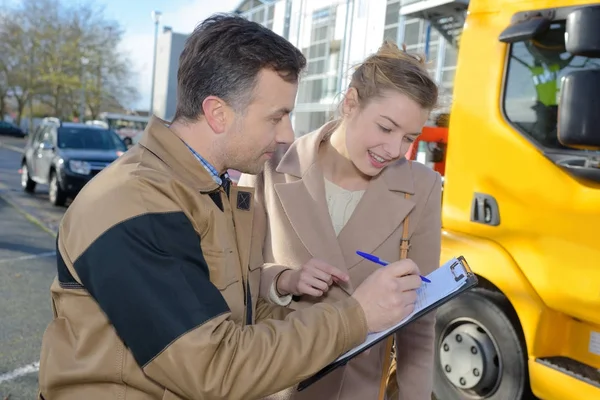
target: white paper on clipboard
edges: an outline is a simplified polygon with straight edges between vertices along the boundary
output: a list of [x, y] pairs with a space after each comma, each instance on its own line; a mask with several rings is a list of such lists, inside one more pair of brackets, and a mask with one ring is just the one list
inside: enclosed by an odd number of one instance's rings
[[423, 282], [422, 286], [417, 291], [418, 298], [412, 313], [398, 324], [384, 331], [376, 333], [369, 334], [363, 343], [340, 356], [336, 361], [349, 357], [359, 352], [367, 347], [374, 342], [406, 324], [410, 323], [413, 317], [422, 310], [434, 304], [460, 290], [467, 282], [468, 272], [460, 261], [455, 258], [453, 258], [426, 276], [432, 282], [428, 283]]

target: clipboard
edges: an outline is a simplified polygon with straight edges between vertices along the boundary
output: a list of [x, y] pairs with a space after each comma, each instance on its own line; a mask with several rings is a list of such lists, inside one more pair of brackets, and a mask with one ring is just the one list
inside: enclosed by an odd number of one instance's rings
[[336, 369], [345, 365], [355, 357], [395, 333], [403, 327], [425, 315], [461, 294], [477, 285], [479, 281], [462, 255], [451, 259], [440, 267], [426, 276], [432, 283], [425, 283], [417, 290], [418, 298], [414, 311], [398, 324], [384, 331], [368, 335], [367, 339], [360, 345], [348, 351], [312, 376], [300, 382], [297, 387], [296, 391], [302, 391]]

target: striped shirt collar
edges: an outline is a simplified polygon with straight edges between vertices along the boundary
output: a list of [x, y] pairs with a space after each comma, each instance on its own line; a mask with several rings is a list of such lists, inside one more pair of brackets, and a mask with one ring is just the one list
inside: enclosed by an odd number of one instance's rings
[[228, 174], [226, 171], [223, 175], [219, 175], [219, 174], [215, 167], [211, 164], [204, 158], [186, 143], [185, 144], [192, 153], [200, 162], [204, 168], [208, 171], [215, 182], [220, 185], [223, 185], [223, 180], [230, 179]]

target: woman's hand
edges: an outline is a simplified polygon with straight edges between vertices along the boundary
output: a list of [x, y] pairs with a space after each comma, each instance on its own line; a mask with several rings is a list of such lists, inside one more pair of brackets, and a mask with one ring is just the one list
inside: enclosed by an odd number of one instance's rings
[[337, 268], [323, 261], [313, 258], [303, 265], [300, 269], [290, 270], [286, 270], [279, 275], [276, 288], [280, 295], [284, 295], [291, 294], [296, 296], [305, 294], [316, 297], [322, 296], [334, 282], [338, 282], [342, 281], [347, 282], [349, 278], [348, 274]]

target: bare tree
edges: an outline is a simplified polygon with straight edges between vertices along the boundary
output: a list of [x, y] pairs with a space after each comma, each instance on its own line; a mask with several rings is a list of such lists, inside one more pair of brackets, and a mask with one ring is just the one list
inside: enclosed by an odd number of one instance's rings
[[138, 91], [128, 85], [132, 74], [131, 64], [126, 56], [118, 52], [118, 45], [122, 39], [124, 32], [117, 22], [106, 18], [103, 9], [92, 2], [67, 6], [60, 0], [21, 0], [18, 4], [0, 14], [0, 87], [0, 97], [5, 86], [7, 95], [15, 99], [19, 121], [26, 105], [35, 96], [36, 101], [50, 107], [55, 117], [70, 118], [78, 116], [82, 106], [93, 119], [106, 107], [113, 107], [116, 99], [122, 107], [137, 99]]
[[36, 62], [36, 51], [38, 48], [38, 34], [32, 27], [22, 13], [5, 13], [0, 20], [0, 53], [2, 57], [0, 61], [0, 67], [1, 68], [7, 95], [15, 99], [17, 106], [17, 112], [16, 123], [20, 124], [21, 117], [25, 106], [35, 90], [35, 82], [34, 78], [38, 66]]

